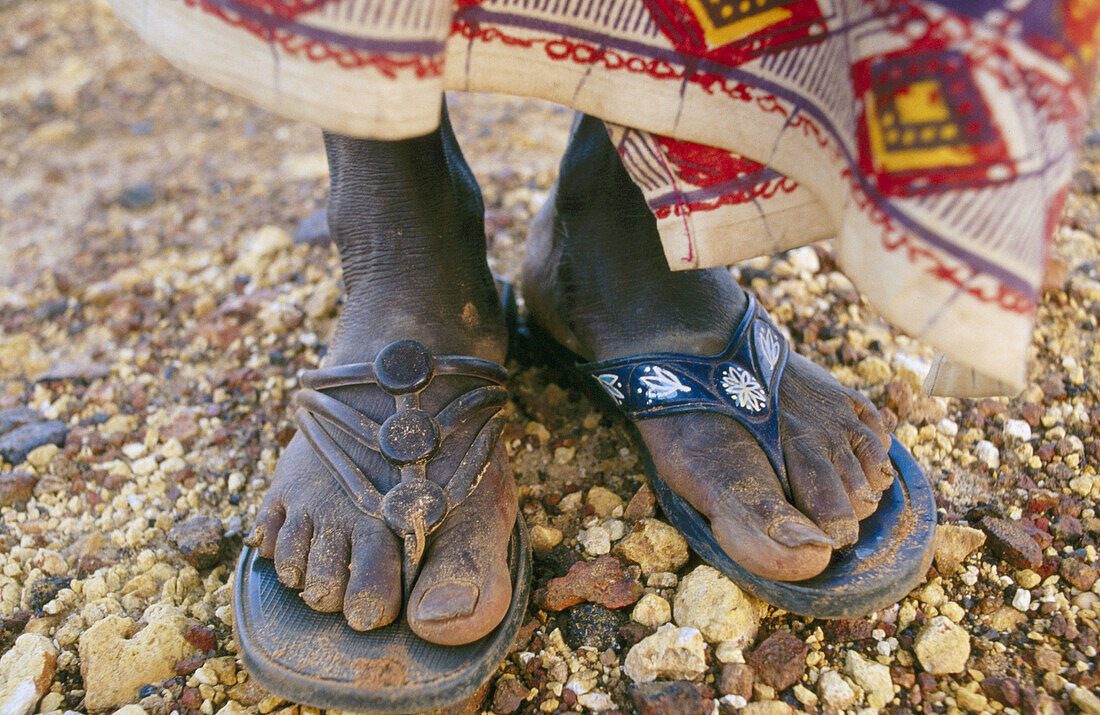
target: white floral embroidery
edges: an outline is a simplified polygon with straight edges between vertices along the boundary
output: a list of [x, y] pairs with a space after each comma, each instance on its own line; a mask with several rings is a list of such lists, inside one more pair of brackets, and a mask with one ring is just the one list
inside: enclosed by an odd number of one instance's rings
[[758, 412], [764, 409], [767, 399], [765, 391], [756, 378], [743, 368], [735, 365], [731, 365], [726, 368], [721, 379], [721, 386], [731, 400], [743, 409], [753, 412]]
[[649, 375], [643, 376], [639, 379], [645, 387], [645, 395], [650, 401], [667, 399], [676, 396], [679, 392], [691, 393], [691, 388], [687, 386], [674, 374], [658, 366], [649, 366], [644, 369]]
[[619, 385], [619, 376], [612, 374], [601, 374], [596, 376], [599, 383], [617, 403], [621, 403], [625, 397]]
[[779, 339], [772, 329], [762, 324], [758, 324], [756, 328], [758, 346], [763, 357], [766, 361], [769, 369], [774, 369], [780, 355], [781, 349], [781, 345]]

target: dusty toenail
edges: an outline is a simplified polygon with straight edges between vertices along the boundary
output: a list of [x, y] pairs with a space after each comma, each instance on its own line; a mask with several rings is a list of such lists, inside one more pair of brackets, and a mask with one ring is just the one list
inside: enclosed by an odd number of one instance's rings
[[881, 471], [885, 478], [892, 483], [899, 475], [895, 467], [891, 463], [887, 462], [881, 466]]
[[808, 545], [828, 546], [834, 549], [837, 544], [827, 535], [817, 528], [795, 520], [787, 520], [772, 525], [768, 530], [768, 535], [775, 541], [791, 548], [795, 548]]
[[381, 601], [366, 595], [355, 598], [346, 612], [346, 616], [348, 623], [353, 629], [363, 631], [372, 629], [378, 626], [382, 618], [384, 609]]
[[856, 543], [858, 539], [859, 529], [858, 523], [855, 519], [841, 518], [822, 525], [821, 529], [830, 536], [836, 546], [845, 546]]
[[454, 580], [440, 582], [433, 585], [422, 595], [417, 608], [417, 619], [423, 621], [436, 621], [471, 615], [474, 611], [480, 592], [476, 584], [465, 580]]
[[297, 587], [301, 580], [302, 572], [298, 567], [284, 565], [282, 568], [277, 567], [276, 571], [280, 581], [293, 587]]
[[876, 491], [868, 485], [863, 485], [857, 490], [856, 497], [866, 503], [873, 505], [878, 503], [881, 498], [881, 493]]
[[315, 606], [321, 603], [324, 598], [330, 594], [331, 588], [323, 584], [312, 584], [305, 588], [301, 593], [301, 597], [305, 602], [311, 606]]

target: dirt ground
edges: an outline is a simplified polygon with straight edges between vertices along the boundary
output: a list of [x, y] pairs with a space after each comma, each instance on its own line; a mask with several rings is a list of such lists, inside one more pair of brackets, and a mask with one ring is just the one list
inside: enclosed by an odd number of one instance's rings
[[[288, 406], [298, 371], [318, 364], [340, 305], [339, 267], [332, 245], [300, 242], [302, 222], [325, 205], [327, 172], [318, 129], [291, 123], [184, 76], [154, 55], [98, 1], [0, 0], [0, 389], [0, 417], [30, 407], [34, 424], [57, 425], [59, 437], [0, 463], [0, 653], [0, 711], [150, 713], [316, 712], [260, 691], [237, 662], [231, 631], [232, 568], [280, 451], [294, 431]], [[521, 509], [536, 538], [536, 581], [521, 641], [495, 677], [482, 708], [496, 712], [612, 711], [786, 713], [874, 710], [937, 712], [1100, 712], [1098, 555], [1100, 476], [1100, 349], [1094, 339], [1100, 308], [1100, 179], [1100, 120], [1094, 118], [1057, 241], [1035, 335], [1030, 388], [1011, 400], [947, 400], [918, 394], [933, 353], [881, 322], [836, 269], [828, 243], [732, 268], [791, 334], [795, 347], [897, 417], [896, 434], [935, 482], [943, 540], [925, 582], [900, 604], [863, 619], [828, 623], [751, 605], [736, 638], [727, 633], [737, 589], [688, 556], [651, 569], [631, 547], [646, 530], [681, 548], [648, 509], [641, 463], [624, 427], [553, 370], [516, 364], [506, 437], [521, 490]], [[573, 115], [548, 103], [495, 96], [451, 96], [451, 118], [484, 193], [493, 270], [510, 279], [518, 270], [527, 223], [548, 195]], [[599, 560], [615, 573], [628, 598], [580, 597], [581, 605], [555, 603], [554, 588], [584, 591], [575, 563]], [[714, 612], [693, 609], [685, 594], [708, 583]], [[675, 648], [659, 643], [663, 633], [681, 639]], [[17, 423], [0, 421], [0, 439]]]

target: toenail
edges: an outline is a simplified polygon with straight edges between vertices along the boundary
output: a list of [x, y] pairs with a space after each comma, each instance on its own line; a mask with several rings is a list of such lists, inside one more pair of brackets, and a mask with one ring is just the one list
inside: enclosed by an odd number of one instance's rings
[[378, 626], [382, 618], [384, 609], [382, 603], [373, 597], [361, 596], [354, 600], [351, 606], [347, 609], [346, 616], [348, 623], [353, 629], [363, 631], [370, 630]]
[[299, 568], [292, 566], [284, 566], [276, 569], [279, 580], [283, 583], [292, 587], [296, 587], [301, 582], [302, 572]]
[[891, 463], [887, 462], [882, 465], [881, 470], [882, 474], [892, 483], [899, 476], [895, 467]]
[[881, 498], [881, 493], [876, 491], [868, 485], [862, 485], [857, 491], [856, 497], [864, 502], [873, 505], [878, 503]]
[[787, 520], [772, 525], [768, 530], [769, 537], [781, 544], [793, 548], [809, 545], [827, 546], [834, 549], [837, 544], [826, 534], [817, 528], [794, 520]]
[[452, 580], [434, 584], [422, 596], [418, 605], [416, 615], [418, 620], [425, 621], [437, 621], [466, 616], [473, 613], [479, 597], [479, 589], [476, 584], [465, 580]]
[[332, 589], [322, 584], [312, 584], [305, 588], [301, 593], [301, 597], [305, 602], [311, 606], [315, 606], [320, 604], [324, 598], [328, 596]]

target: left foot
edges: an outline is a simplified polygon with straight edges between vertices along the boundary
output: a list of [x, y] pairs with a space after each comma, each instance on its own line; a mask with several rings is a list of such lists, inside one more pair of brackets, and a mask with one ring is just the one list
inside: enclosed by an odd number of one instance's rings
[[[739, 564], [758, 575], [781, 580], [801, 580], [818, 574], [827, 566], [833, 549], [856, 542], [860, 520], [874, 512], [881, 494], [897, 475], [887, 456], [889, 437], [877, 410], [864, 396], [839, 384], [828, 372], [792, 352], [779, 387], [782, 449], [793, 498], [789, 503], [771, 466], [755, 439], [734, 419], [714, 412], [683, 413], [641, 420], [637, 424], [663, 481], [708, 518], [720, 546]], [[724, 268], [673, 273], [667, 268], [653, 217], [636, 185], [628, 178], [601, 122], [586, 117], [577, 126], [564, 159], [557, 188], [531, 227], [522, 290], [532, 317], [558, 340], [590, 361], [662, 351], [703, 356], [723, 352], [747, 305], [746, 295]]]

